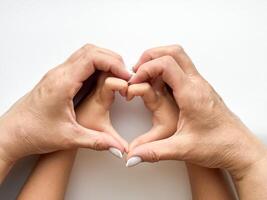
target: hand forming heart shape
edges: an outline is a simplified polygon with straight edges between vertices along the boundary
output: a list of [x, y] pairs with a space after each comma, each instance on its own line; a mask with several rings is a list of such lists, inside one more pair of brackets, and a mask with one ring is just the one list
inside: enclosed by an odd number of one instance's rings
[[[159, 78], [153, 80], [149, 83], [143, 83], [130, 85], [124, 80], [114, 77], [107, 73], [102, 72], [99, 78], [95, 89], [84, 101], [77, 109], [77, 112], [79, 109], [88, 111], [86, 117], [81, 117], [78, 121], [88, 128], [103, 132], [103, 134], [108, 134], [116, 139], [123, 147], [122, 151], [114, 148], [110, 148], [110, 151], [115, 155], [121, 158], [122, 156], [122, 152], [127, 152], [137, 146], [149, 142], [166, 138], [172, 135], [176, 130], [178, 118], [179, 110], [173, 99], [166, 89], [164, 82]], [[110, 109], [113, 102], [116, 90], [129, 101], [136, 96], [141, 96], [145, 105], [152, 113], [152, 128], [146, 133], [133, 140], [129, 147], [127, 142], [122, 138], [112, 126], [110, 118]], [[95, 149], [101, 149], [101, 142], [96, 142], [96, 146]]]

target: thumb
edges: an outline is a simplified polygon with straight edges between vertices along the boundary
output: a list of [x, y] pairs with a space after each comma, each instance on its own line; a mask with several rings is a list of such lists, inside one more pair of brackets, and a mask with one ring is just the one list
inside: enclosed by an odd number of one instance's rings
[[190, 139], [188, 138], [184, 135], [174, 135], [170, 137], [169, 138], [152, 142], [141, 145], [135, 148], [130, 151], [127, 157], [127, 161], [126, 166], [129, 167], [135, 166], [141, 162], [157, 162], [161, 160], [184, 160], [186, 154], [189, 150], [190, 143]]
[[108, 150], [115, 155], [121, 158], [124, 151], [124, 147], [117, 141], [117, 139], [110, 135], [104, 132], [97, 131], [85, 128], [85, 127], [80, 126], [80, 132], [79, 136], [76, 136], [75, 141], [76, 145], [79, 147], [87, 148], [99, 151], [106, 150]]
[[[158, 140], [164, 139], [170, 136], [170, 134], [163, 128], [165, 127], [159, 126], [153, 126], [149, 131], [142, 135], [136, 138], [130, 143], [129, 148], [130, 151], [139, 146], [146, 143], [152, 142]], [[171, 134], [173, 134], [172, 132]]]

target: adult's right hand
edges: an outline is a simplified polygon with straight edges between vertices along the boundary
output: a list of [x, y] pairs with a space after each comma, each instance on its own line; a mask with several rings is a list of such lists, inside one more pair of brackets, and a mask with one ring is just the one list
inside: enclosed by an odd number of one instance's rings
[[85, 128], [76, 122], [76, 116], [74, 110], [73, 99], [75, 95], [81, 87], [84, 81], [89, 77], [97, 70], [109, 72], [122, 79], [128, 80], [131, 76], [124, 67], [123, 59], [117, 54], [109, 50], [101, 48], [88, 44], [81, 48], [62, 64], [49, 71], [35, 87], [27, 94], [23, 97], [7, 112], [0, 118], [0, 163], [13, 163], [18, 159], [27, 155], [45, 153], [63, 149], [78, 147], [85, 147], [98, 150], [105, 150], [114, 147], [124, 152], [124, 148], [122, 144], [109, 134], [102, 132]]

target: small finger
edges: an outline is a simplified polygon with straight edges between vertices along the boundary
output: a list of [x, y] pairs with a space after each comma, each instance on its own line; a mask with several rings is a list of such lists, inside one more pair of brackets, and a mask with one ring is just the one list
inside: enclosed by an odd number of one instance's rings
[[136, 96], [141, 96], [143, 98], [145, 105], [149, 106], [150, 109], [151, 105], [157, 103], [157, 95], [150, 84], [148, 83], [140, 83], [138, 84], [133, 84], [128, 87], [127, 95], [127, 99], [128, 101], [130, 100]]
[[114, 93], [117, 91], [119, 91], [122, 96], [125, 96], [127, 92], [128, 84], [125, 80], [114, 77], [107, 77], [104, 81], [104, 83], [101, 91], [101, 95], [102, 99], [105, 99], [110, 100], [114, 98]]

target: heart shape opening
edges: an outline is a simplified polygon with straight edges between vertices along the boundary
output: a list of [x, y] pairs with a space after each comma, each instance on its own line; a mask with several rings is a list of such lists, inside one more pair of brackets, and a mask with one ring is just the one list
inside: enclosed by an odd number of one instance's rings
[[116, 92], [114, 101], [110, 111], [111, 117], [111, 122], [114, 127], [123, 138], [129, 143], [139, 136], [140, 136], [141, 133], [144, 133], [151, 129], [152, 125], [152, 114], [145, 106], [141, 97], [137, 97], [130, 101], [126, 101], [125, 97], [123, 97], [119, 94], [117, 93]]
[[[114, 77], [110, 74], [106, 73], [101, 73], [97, 81], [96, 87], [93, 91], [78, 108], [84, 110], [88, 113], [87, 116], [81, 119], [83, 124], [88, 128], [101, 132], [107, 133], [123, 145], [123, 151], [127, 152], [132, 149], [140, 145], [169, 137], [176, 131], [179, 111], [173, 99], [167, 90], [163, 81], [159, 78], [155, 79], [150, 82], [130, 85], [124, 80]], [[152, 122], [150, 129], [143, 133], [139, 133], [140, 135], [131, 142], [129, 146], [127, 141], [123, 138], [119, 134], [113, 126], [110, 113], [111, 107], [114, 101], [116, 92], [119, 92], [122, 97], [129, 101], [133, 99], [137, 96], [141, 97], [145, 106], [151, 113]], [[135, 113], [140, 109], [137, 109], [130, 111]], [[113, 153], [121, 157], [119, 153], [115, 151]], [[120, 109], [120, 114], [126, 111]], [[130, 122], [128, 126], [132, 126]]]

